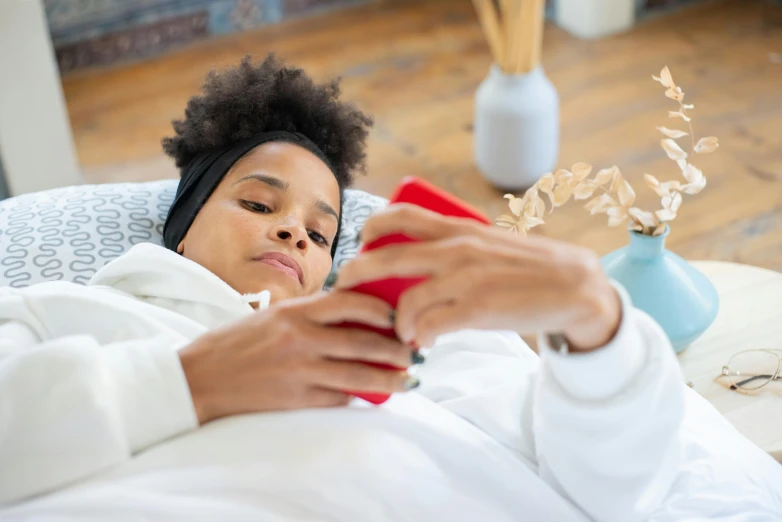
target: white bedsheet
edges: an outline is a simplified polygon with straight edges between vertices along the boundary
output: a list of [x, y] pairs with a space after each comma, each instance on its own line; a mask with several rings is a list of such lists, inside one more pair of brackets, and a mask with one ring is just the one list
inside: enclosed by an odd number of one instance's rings
[[219, 421], [145, 452], [100, 478], [6, 511], [2, 520], [212, 521], [306, 521], [373, 522], [442, 520], [455, 522], [539, 520], [580, 521], [588, 519], [544, 483], [518, 457], [478, 429], [466, 427], [466, 422], [420, 395], [395, 396], [382, 408], [362, 407], [359, 400], [349, 409], [243, 416]]
[[0, 521], [177, 520], [395, 522], [401, 521], [494, 522], [529, 520], [563, 522], [588, 520], [585, 514], [610, 521], [782, 521], [782, 467], [735, 431], [709, 404], [683, 385], [679, 367], [661, 328], [623, 297], [623, 319], [616, 337], [606, 346], [587, 355], [560, 355], [544, 347], [540, 359], [514, 333], [463, 331], [441, 337], [420, 370], [424, 386], [377, 409], [358, 402], [348, 409], [240, 416], [211, 423], [200, 430], [176, 350], [207, 330], [255, 313], [242, 296], [201, 266], [155, 245], [138, 245], [97, 274], [89, 287], [54, 282], [21, 290], [0, 288]]
[[[366, 407], [358, 400], [349, 409], [242, 416], [219, 421], [142, 453], [99, 478], [0, 512], [2, 522], [41, 521], [210, 521], [361, 522], [436, 521], [466, 522], [489, 521], [584, 521], [589, 519], [537, 478], [529, 464], [477, 428], [466, 428], [465, 421], [417, 394], [395, 397], [381, 408]], [[664, 505], [648, 520], [655, 522], [682, 521], [770, 522], [782, 520], [782, 467], [733, 429], [705, 400], [688, 390], [685, 430], [685, 462]]]

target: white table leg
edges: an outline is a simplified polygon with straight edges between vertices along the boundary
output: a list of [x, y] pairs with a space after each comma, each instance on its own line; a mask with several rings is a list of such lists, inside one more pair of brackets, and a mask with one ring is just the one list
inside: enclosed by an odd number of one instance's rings
[[82, 183], [53, 49], [41, 0], [0, 0], [0, 155], [9, 192], [13, 195]]

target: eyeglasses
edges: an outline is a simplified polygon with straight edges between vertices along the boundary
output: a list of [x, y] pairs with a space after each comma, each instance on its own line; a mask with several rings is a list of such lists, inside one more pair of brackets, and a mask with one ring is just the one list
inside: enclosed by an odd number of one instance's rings
[[760, 349], [752, 349], [738, 352], [731, 356], [727, 364], [722, 367], [721, 375], [728, 377], [731, 383], [730, 389], [744, 392], [759, 389], [773, 381], [782, 381], [782, 350]]

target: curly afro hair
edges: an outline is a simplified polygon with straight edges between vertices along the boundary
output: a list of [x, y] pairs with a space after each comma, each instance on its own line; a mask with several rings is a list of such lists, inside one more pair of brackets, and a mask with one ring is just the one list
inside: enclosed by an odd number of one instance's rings
[[245, 57], [238, 66], [219, 72], [211, 71], [203, 84], [203, 94], [192, 97], [187, 104], [184, 120], [174, 120], [173, 125], [176, 135], [162, 140], [164, 151], [175, 160], [177, 167], [183, 168], [197, 155], [206, 150], [223, 147], [263, 132], [276, 131], [298, 132], [310, 139], [323, 153], [333, 171], [341, 189], [351, 186], [356, 172], [366, 173], [365, 141], [373, 121], [352, 104], [340, 101], [339, 80], [317, 85], [302, 69], [286, 66], [272, 54], [255, 66], [250, 56]]

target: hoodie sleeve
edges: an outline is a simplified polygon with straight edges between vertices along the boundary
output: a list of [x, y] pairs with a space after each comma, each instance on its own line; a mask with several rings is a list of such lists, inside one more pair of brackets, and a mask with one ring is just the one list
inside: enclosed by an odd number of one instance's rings
[[441, 337], [433, 348], [420, 372], [422, 381], [421, 393], [480, 428], [524, 459], [546, 482], [595, 520], [624, 522], [641, 520], [661, 503], [674, 481], [682, 456], [679, 434], [684, 406], [683, 379], [674, 353], [664, 332], [649, 316], [633, 308], [626, 292], [616, 285], [623, 301], [623, 317], [618, 333], [608, 345], [588, 354], [558, 354], [541, 342], [541, 359], [537, 357], [515, 333], [465, 331]]
[[118, 464], [140, 450], [198, 426], [188, 387], [176, 350], [185, 341], [166, 335], [100, 345], [92, 336], [80, 335], [48, 339], [45, 334], [45, 322], [27, 306], [22, 296], [7, 288], [0, 288], [0, 505], [58, 489]]
[[554, 351], [541, 339], [541, 370], [534, 403], [533, 425], [540, 476], [596, 520], [629, 522], [644, 520], [663, 500], [674, 481], [683, 457], [683, 443], [679, 436], [684, 412], [684, 379], [670, 343], [659, 325], [646, 314], [632, 307], [629, 297], [620, 285], [615, 285], [623, 300], [623, 318], [618, 333], [608, 345], [588, 354], [561, 354]]

